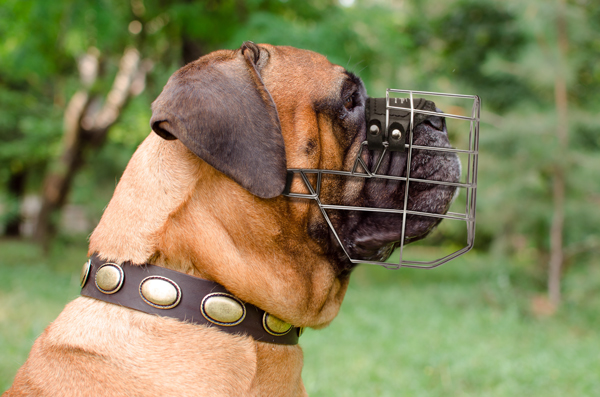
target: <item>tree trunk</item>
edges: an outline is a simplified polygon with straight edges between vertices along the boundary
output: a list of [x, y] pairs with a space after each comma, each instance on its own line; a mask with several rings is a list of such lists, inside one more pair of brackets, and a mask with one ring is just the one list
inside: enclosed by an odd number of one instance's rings
[[26, 173], [24, 169], [10, 174], [8, 184], [8, 192], [9, 196], [16, 204], [16, 210], [13, 214], [7, 221], [5, 231], [5, 235], [9, 237], [18, 237], [21, 235], [20, 228], [22, 220], [21, 210], [20, 209], [23, 199], [25, 191], [25, 187]]
[[42, 203], [37, 219], [34, 238], [46, 248], [51, 237], [55, 232], [53, 216], [65, 203], [71, 188], [74, 177], [84, 163], [85, 151], [101, 147], [109, 130], [117, 120], [123, 108], [131, 96], [139, 94], [143, 89], [145, 77], [153, 65], [148, 62], [140, 62], [140, 55], [136, 49], [127, 48], [122, 57], [117, 75], [101, 109], [93, 114], [90, 105], [99, 99], [89, 95], [89, 89], [96, 80], [98, 67], [98, 54], [93, 50], [80, 60], [80, 71], [83, 88], [72, 97], [65, 111], [65, 131], [62, 154], [57, 162], [49, 171], [44, 181]]
[[184, 65], [191, 62], [196, 60], [204, 55], [204, 51], [202, 43], [198, 40], [196, 40], [186, 36], [182, 37], [182, 59]]
[[557, 19], [556, 26], [558, 41], [558, 58], [555, 81], [555, 104], [557, 116], [557, 138], [558, 144], [553, 183], [553, 216], [550, 234], [550, 252], [548, 286], [549, 301], [556, 306], [560, 305], [561, 297], [561, 280], [564, 257], [563, 246], [563, 230], [565, 214], [565, 197], [566, 193], [565, 182], [565, 164], [560, 162], [565, 160], [568, 152], [568, 104], [565, 61], [568, 49], [568, 40], [565, 10], [565, 0], [558, 0], [557, 9]]

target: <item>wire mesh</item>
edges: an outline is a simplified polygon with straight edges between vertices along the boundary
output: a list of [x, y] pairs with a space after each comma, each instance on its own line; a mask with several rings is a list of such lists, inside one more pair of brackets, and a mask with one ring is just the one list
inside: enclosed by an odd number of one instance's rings
[[[480, 108], [481, 102], [479, 96], [394, 89], [386, 89], [386, 122], [389, 126], [389, 110], [398, 109], [408, 111], [407, 107], [395, 107], [389, 99], [400, 98], [410, 101], [410, 125], [405, 145], [407, 159], [406, 176], [394, 176], [377, 173], [387, 150], [386, 144], [378, 161], [371, 171], [363, 159], [363, 151], [367, 149], [367, 140], [363, 142], [352, 168], [347, 170], [305, 169], [297, 168], [288, 170], [301, 178], [308, 193], [286, 193], [290, 197], [314, 200], [333, 234], [337, 242], [348, 258], [354, 264], [363, 263], [383, 266], [389, 269], [397, 269], [401, 267], [420, 268], [434, 268], [468, 252], [473, 246], [475, 238], [476, 208]], [[351, 257], [334, 226], [328, 213], [332, 210], [349, 211], [363, 211], [402, 215], [402, 226], [400, 244], [396, 251], [399, 255], [397, 260], [387, 262], [363, 260]], [[328, 204], [324, 204], [321, 199], [321, 189], [323, 174], [351, 177], [369, 178], [379, 178], [404, 182], [404, 201], [399, 209]], [[441, 257], [431, 260], [414, 260], [405, 258], [405, 243], [407, 219], [409, 215], [438, 218], [463, 222], [466, 229], [466, 241], [464, 245]], [[411, 160], [414, 149], [458, 154], [463, 174], [458, 182], [411, 178]], [[464, 197], [457, 211], [454, 205], [444, 214], [408, 210], [409, 190], [411, 183], [423, 183], [450, 186], [457, 188], [459, 196]], [[452, 147], [422, 146], [413, 144], [413, 123], [416, 113], [442, 117], [462, 123], [462, 127], [455, 125], [447, 130], [455, 136], [451, 141], [462, 142], [463, 147]], [[414, 95], [421, 97], [435, 97], [436, 105], [441, 100], [449, 100], [450, 113], [442, 113], [414, 108]], [[468, 129], [463, 126], [468, 123]]]

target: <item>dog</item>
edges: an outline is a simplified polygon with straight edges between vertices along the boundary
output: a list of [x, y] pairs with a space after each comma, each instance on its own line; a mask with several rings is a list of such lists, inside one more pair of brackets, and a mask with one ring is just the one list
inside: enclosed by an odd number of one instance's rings
[[[296, 48], [246, 42], [240, 49], [215, 51], [183, 67], [173, 74], [152, 106], [151, 133], [141, 144], [130, 161], [96, 229], [90, 237], [89, 254], [102, 265], [95, 268], [95, 282], [87, 281], [89, 268], [82, 275], [82, 284], [102, 291], [101, 267], [123, 274], [120, 268], [142, 269], [151, 266], [224, 287], [231, 298], [261, 310], [299, 334], [302, 327], [323, 328], [338, 314], [354, 264], [347, 258], [317, 206], [309, 200], [296, 199], [281, 195], [286, 186], [296, 191], [306, 190], [300, 180], [288, 178], [287, 168], [350, 170], [366, 137], [365, 108], [367, 93], [360, 78], [316, 53]], [[303, 352], [297, 344], [265, 342], [244, 333], [228, 333], [226, 328], [151, 314], [83, 295], [71, 302], [35, 342], [29, 356], [5, 396], [290, 396], [307, 395], [301, 379]], [[332, 211], [330, 218], [350, 256], [366, 260], [385, 260], [399, 243], [402, 218], [378, 213]], [[344, 178], [328, 174], [322, 182], [321, 198], [329, 203], [399, 209], [406, 193], [403, 181], [362, 178]], [[457, 181], [461, 170], [457, 155], [415, 150], [412, 156], [411, 173], [416, 178]], [[457, 189], [434, 184], [410, 183], [409, 210], [445, 214]], [[431, 117], [414, 128], [415, 145], [450, 147], [443, 118]], [[440, 220], [408, 215], [405, 242], [423, 238]], [[381, 159], [380, 173], [399, 176], [406, 174], [407, 154], [395, 151]], [[166, 308], [147, 296], [140, 283], [139, 295], [150, 305]], [[380, 153], [365, 153], [362, 158], [370, 165], [379, 160]], [[178, 297], [189, 297], [195, 293], [182, 287]], [[133, 276], [125, 274], [125, 284]]]

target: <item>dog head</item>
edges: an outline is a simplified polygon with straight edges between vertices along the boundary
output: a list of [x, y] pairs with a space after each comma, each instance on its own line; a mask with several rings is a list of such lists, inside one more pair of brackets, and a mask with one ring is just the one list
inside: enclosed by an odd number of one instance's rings
[[[156, 263], [186, 271], [217, 281], [241, 298], [260, 307], [297, 326], [323, 326], [334, 318], [343, 299], [352, 265], [335, 239], [319, 209], [312, 201], [283, 197], [288, 168], [350, 170], [366, 137], [365, 106], [366, 90], [358, 77], [316, 53], [293, 48], [245, 43], [239, 50], [214, 52], [181, 68], [170, 79], [152, 107], [151, 127], [164, 141], [152, 144], [159, 153], [171, 153], [170, 164], [179, 164], [171, 176], [176, 179], [185, 172], [194, 178], [162, 220], [156, 222], [152, 260]], [[330, 218], [346, 249], [356, 258], [385, 260], [401, 240], [402, 217], [366, 212], [333, 212]], [[404, 182], [328, 176], [322, 182], [321, 199], [333, 204], [400, 209], [404, 201]], [[413, 177], [452, 181], [458, 181], [460, 166], [456, 155], [416, 149], [412, 156], [411, 165]], [[408, 196], [408, 210], [445, 213], [455, 192], [453, 187], [411, 182]], [[431, 117], [414, 127], [414, 143], [418, 145], [449, 147], [444, 118]], [[424, 237], [438, 222], [435, 218], [408, 216], [405, 241], [410, 242]], [[407, 154], [395, 152], [381, 158], [380, 173], [404, 177], [407, 167]], [[378, 162], [381, 152], [363, 152], [363, 160], [369, 165]], [[302, 191], [302, 182], [293, 180], [291, 190]]]

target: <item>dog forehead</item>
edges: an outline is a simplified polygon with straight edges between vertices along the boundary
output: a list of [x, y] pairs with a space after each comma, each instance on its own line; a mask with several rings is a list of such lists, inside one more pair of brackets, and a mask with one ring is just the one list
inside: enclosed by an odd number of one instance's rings
[[[289, 94], [293, 93], [295, 98], [309, 99], [314, 102], [318, 101], [324, 98], [339, 95], [341, 86], [346, 76], [344, 68], [329, 61], [326, 56], [312, 51], [286, 46], [275, 46], [260, 44], [269, 52], [269, 61], [262, 72], [263, 79], [271, 93], [277, 95], [279, 91]], [[287, 100], [293, 99], [288, 97]]]

